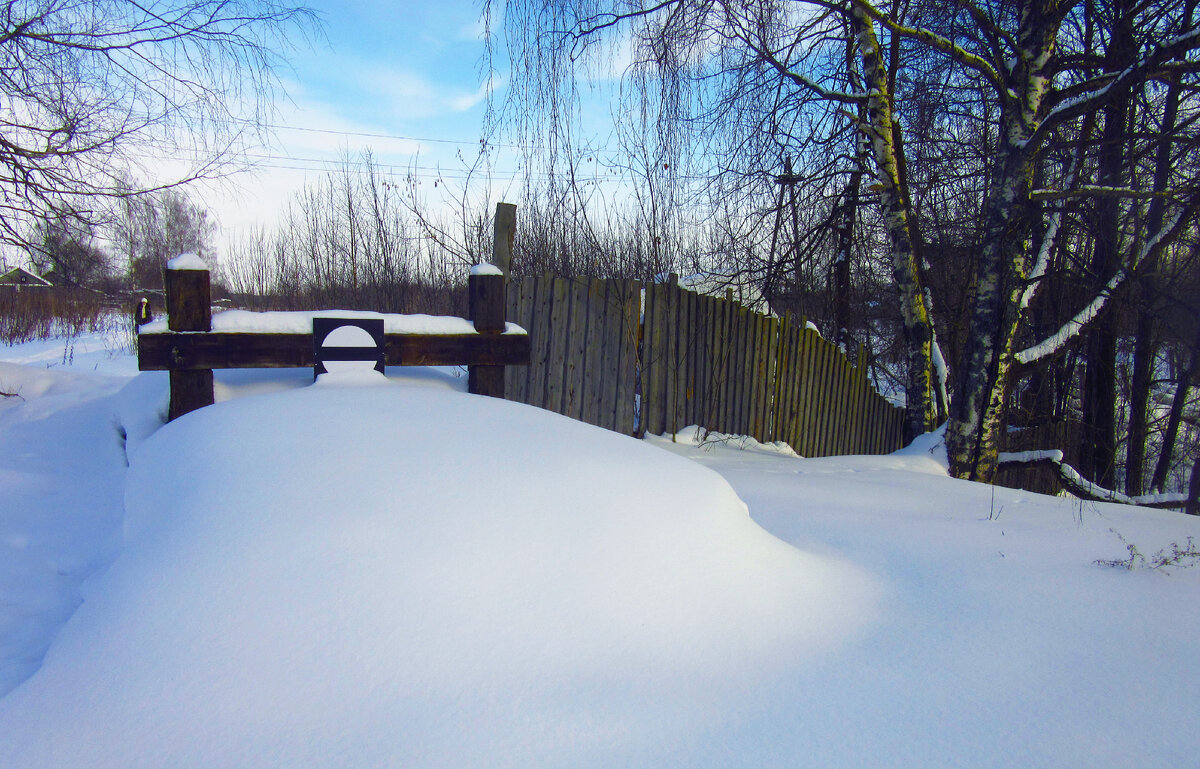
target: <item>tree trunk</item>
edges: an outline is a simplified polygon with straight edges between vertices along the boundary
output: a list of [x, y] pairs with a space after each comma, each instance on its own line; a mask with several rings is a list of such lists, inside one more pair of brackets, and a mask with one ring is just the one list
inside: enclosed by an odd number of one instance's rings
[[1087, 348], [1087, 362], [1084, 375], [1082, 424], [1083, 428], [1081, 471], [1103, 488], [1115, 488], [1114, 479], [1116, 448], [1116, 338], [1110, 325], [1111, 321], [1107, 318], [1098, 322], [1089, 338]]
[[1164, 490], [1173, 457], [1175, 444], [1177, 440], [1178, 432], [1192, 379], [1200, 372], [1200, 330], [1198, 330], [1191, 353], [1190, 366], [1181, 367], [1168, 419], [1168, 424], [1164, 434], [1162, 447], [1151, 484], [1152, 489], [1159, 492]]
[[[1087, 348], [1088, 354], [1084, 378], [1083, 411], [1082, 472], [1104, 488], [1115, 488], [1117, 384], [1117, 340], [1116, 319], [1112, 313], [1107, 313], [1095, 323], [1089, 336]], [[1129, 93], [1127, 89], [1102, 108], [1103, 124], [1099, 153], [1098, 182], [1103, 187], [1118, 187], [1126, 170], [1128, 131], [1131, 109]], [[1122, 199], [1108, 195], [1097, 202], [1095, 223], [1096, 240], [1091, 269], [1098, 290], [1108, 282], [1120, 265], [1120, 249], [1124, 246], [1122, 228]], [[1104, 69], [1110, 73], [1119, 73], [1134, 61], [1137, 55], [1129, 4], [1113, 3], [1109, 42], [1105, 50]]]
[[1134, 353], [1130, 401], [1130, 414], [1126, 455], [1126, 494], [1130, 496], [1141, 496], [1145, 489], [1144, 480], [1146, 460], [1146, 446], [1148, 434], [1148, 411], [1154, 362], [1158, 351], [1158, 323], [1145, 307], [1139, 311]]
[[1200, 515], [1200, 458], [1198, 458], [1193, 466], [1190, 478], [1188, 499], [1185, 508], [1185, 512], [1190, 515]]
[[1051, 63], [1057, 26], [1056, 5], [1048, 0], [1023, 6], [1017, 40], [1021, 53], [1005, 74], [1008, 97], [1002, 100], [996, 159], [984, 209], [984, 228], [969, 329], [957, 375], [957, 384], [946, 435], [950, 471], [956, 477], [990, 483], [995, 475], [1004, 420], [1004, 408], [1013, 362], [1013, 342], [1022, 320], [1024, 291], [1034, 210], [1031, 195], [1036, 148], [1030, 142], [1039, 122], [1038, 112], [1050, 83], [1047, 68]]
[[[1148, 430], [1148, 411], [1154, 364], [1159, 347], [1159, 321], [1154, 307], [1147, 303], [1152, 300], [1147, 298], [1137, 303], [1138, 315], [1133, 368], [1129, 426], [1126, 457], [1126, 493], [1135, 496], [1143, 494]], [[1172, 137], [1176, 131], [1180, 96], [1180, 83], [1177, 76], [1170, 80], [1164, 106], [1162, 133], [1156, 152], [1153, 186], [1154, 190], [1166, 190], [1172, 168]], [[1157, 197], [1150, 202], [1147, 232], [1161, 231], [1165, 215], [1163, 198]], [[1158, 283], [1157, 265], [1160, 259], [1156, 256], [1144, 266], [1143, 284], [1148, 280], [1153, 287]], [[1157, 292], [1152, 290], [1141, 290], [1146, 298]]]
[[848, 331], [850, 312], [850, 264], [860, 201], [860, 189], [862, 173], [860, 164], [851, 173], [839, 205], [839, 210], [834, 218], [836, 240], [832, 279], [833, 289], [834, 342], [843, 350], [849, 350], [850, 340]]
[[1020, 201], [1029, 197], [1028, 170], [1029, 162], [1019, 147], [1012, 145], [1005, 148], [1000, 188], [991, 192], [986, 212], [985, 235], [975, 283], [975, 298], [946, 437], [951, 473], [956, 477], [990, 483], [996, 471], [1003, 420], [1003, 407], [1012, 365], [1012, 347], [1021, 290], [1008, 275], [1013, 268], [1022, 273], [1028, 240], [1027, 217], [1021, 211]]
[[867, 105], [868, 124], [863, 127], [867, 133], [876, 170], [880, 199], [889, 236], [893, 278], [900, 297], [900, 307], [907, 353], [905, 381], [906, 404], [904, 441], [909, 441], [936, 426], [936, 406], [933, 395], [932, 374], [932, 327], [919, 274], [907, 195], [900, 177], [888, 79], [882, 51], [871, 20], [859, 6], [855, 5], [851, 12], [855, 35], [862, 61], [864, 86], [871, 95]]

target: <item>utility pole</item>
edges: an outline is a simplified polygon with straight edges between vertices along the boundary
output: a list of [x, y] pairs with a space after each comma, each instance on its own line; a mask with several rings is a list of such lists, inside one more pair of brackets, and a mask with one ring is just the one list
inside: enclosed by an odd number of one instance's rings
[[779, 189], [777, 200], [775, 223], [773, 231], [768, 264], [768, 272], [764, 287], [764, 292], [769, 306], [774, 304], [774, 285], [777, 279], [775, 254], [778, 237], [782, 222], [785, 189], [789, 192], [793, 235], [792, 240], [787, 252], [795, 261], [795, 270], [797, 291], [795, 295], [797, 314], [806, 317], [800, 290], [803, 285], [802, 277], [801, 260], [798, 252], [800, 238], [797, 197], [795, 187], [802, 179], [794, 173], [791, 159], [789, 155], [784, 162], [784, 173], [777, 175], [774, 180]]

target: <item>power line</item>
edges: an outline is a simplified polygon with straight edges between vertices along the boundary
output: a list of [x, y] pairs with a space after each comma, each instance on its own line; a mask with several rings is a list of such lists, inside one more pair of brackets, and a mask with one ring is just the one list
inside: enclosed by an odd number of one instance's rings
[[[610, 166], [602, 162], [598, 152], [590, 152], [587, 161], [580, 164], [575, 172], [560, 171], [554, 172], [513, 169], [446, 169], [439, 166], [371, 160], [370, 166], [386, 173], [429, 179], [466, 180], [477, 178], [511, 181], [523, 175], [533, 180], [548, 181], [554, 180], [599, 183], [626, 183], [630, 181], [630, 169], [620, 166]], [[267, 151], [269, 152], [241, 152], [239, 156], [251, 161], [250, 171], [265, 169], [322, 172], [335, 172], [344, 168], [359, 170], [360, 166], [352, 157], [314, 157]], [[343, 132], [321, 129], [296, 128], [296, 130], [391, 138], [404, 138], [378, 134]], [[675, 177], [681, 182], [705, 181], [709, 177], [702, 175], [682, 174]], [[583, 168], [587, 164], [595, 164], [594, 170]], [[633, 172], [632, 177], [635, 182], [640, 176]], [[194, 161], [203, 159], [195, 156]], [[439, 140], [449, 143], [453, 140]]]
[[[396, 140], [464, 146], [515, 149], [546, 150], [546, 146], [536, 145], [501, 143], [479, 139], [471, 141], [465, 140], [410, 136], [395, 134], [316, 128], [270, 123], [257, 124], [247, 120], [229, 120], [225, 122], [253, 125], [276, 130], [284, 130], [337, 136]], [[299, 162], [320, 163], [330, 167], [342, 164], [343, 160], [295, 157], [290, 155], [279, 156], [248, 153], [244, 156], [270, 161], [277, 158]], [[599, 163], [599, 155], [611, 151], [608, 145], [588, 146], [574, 150], [579, 157], [590, 156], [587, 161]], [[375, 167], [390, 169], [406, 169], [411, 166], [392, 163], [374, 163]], [[709, 178], [701, 175], [680, 175], [678, 179], [694, 181]], [[539, 173], [532, 176], [548, 179], [556, 176], [562, 179], [566, 174], [555, 174]], [[318, 170], [285, 166], [268, 166], [285, 170]], [[505, 175], [515, 175], [521, 172], [496, 172]], [[426, 166], [415, 166], [427, 170], [434, 168]]]
[[540, 149], [535, 146], [492, 143], [482, 139], [472, 141], [436, 138], [427, 138], [388, 134], [313, 128], [275, 124], [264, 124], [263, 127], [279, 130], [287, 130], [341, 136], [348, 136], [368, 138], [374, 138], [470, 146], [487, 146], [518, 149]]
[[[439, 166], [392, 163], [382, 163], [373, 160], [371, 166], [377, 169], [423, 178], [468, 179], [472, 177], [497, 177], [510, 180], [525, 174], [534, 179], [547, 180], [555, 178], [567, 180], [572, 177], [567, 173], [528, 172], [514, 169], [469, 171], [464, 169], [445, 169]], [[335, 171], [349, 164], [352, 169], [356, 168], [352, 161], [334, 158], [307, 157], [284, 154], [245, 153], [244, 157], [261, 162], [254, 167], [286, 170], [309, 171]], [[621, 177], [615, 174], [576, 175], [576, 181], [618, 181]], [[681, 176], [685, 180], [701, 179], [705, 177]], [[314, 164], [306, 166], [290, 165], [288, 162]]]
[[[270, 123], [263, 123], [262, 127], [277, 130], [285, 130], [348, 137], [371, 138], [408, 141], [478, 147], [482, 146], [496, 148], [530, 150], [544, 150], [548, 148], [540, 145], [495, 142], [484, 139], [466, 140], [411, 136], [393, 134], [314, 128]], [[608, 145], [577, 150], [582, 153], [608, 152]]]
[[[371, 138], [466, 146], [545, 151], [547, 147], [542, 145], [496, 142], [484, 139], [466, 140], [411, 136], [406, 135], [293, 126], [275, 123], [263, 123], [260, 127], [278, 130], [285, 130], [348, 137]], [[581, 154], [593, 154], [611, 151], [608, 144], [596, 146], [588, 146], [574, 150]], [[252, 121], [240, 121], [250, 126]]]

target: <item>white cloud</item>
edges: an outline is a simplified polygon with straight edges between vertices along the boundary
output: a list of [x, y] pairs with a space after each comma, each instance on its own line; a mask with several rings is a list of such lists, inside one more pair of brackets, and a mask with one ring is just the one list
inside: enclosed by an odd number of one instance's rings
[[503, 79], [496, 76], [494, 76], [484, 83], [472, 94], [467, 94], [451, 99], [450, 104], [452, 108], [455, 112], [464, 112], [474, 107], [485, 100], [492, 92], [495, 88], [504, 86]]
[[482, 18], [477, 18], [473, 23], [467, 24], [460, 27], [456, 32], [454, 36], [455, 40], [466, 42], [478, 42], [485, 39], [486, 27]]

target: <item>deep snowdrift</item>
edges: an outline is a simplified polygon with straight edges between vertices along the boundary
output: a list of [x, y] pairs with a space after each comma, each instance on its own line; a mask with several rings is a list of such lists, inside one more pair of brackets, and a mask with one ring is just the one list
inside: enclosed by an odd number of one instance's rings
[[[631, 441], [509, 404], [457, 395], [464, 380], [453, 371], [389, 368], [391, 397], [359, 388], [310, 388], [310, 370], [217, 371], [219, 404], [156, 435], [166, 408], [165, 374], [136, 372], [108, 339], [81, 339], [0, 348], [0, 390], [21, 395], [0, 400], [0, 767], [354, 766], [640, 766], [1066, 769], [1193, 766], [1200, 752], [1199, 557], [1152, 569], [1154, 554], [1200, 544], [1200, 519], [1167, 512], [1049, 497], [948, 479], [933, 436], [891, 456], [806, 459], [742, 438]], [[87, 574], [106, 567], [123, 546], [125, 445], [133, 458], [128, 547], [107, 575], [83, 586], [87, 601], [68, 624]], [[776, 541], [754, 528], [725, 484], [693, 463], [716, 470]], [[308, 451], [325, 438], [346, 449], [331, 465]], [[1146, 557], [1127, 569], [1097, 564], [1129, 557], [1132, 547]]]
[[520, 405], [435, 389], [360, 382], [332, 383], [219, 404], [169, 424], [134, 451], [127, 482], [125, 549], [108, 572], [87, 585], [85, 602], [61, 633], [36, 675], [0, 702], [0, 767], [85, 767], [660, 766], [665, 761], [719, 765], [772, 754], [750, 723], [757, 691], [784, 670], [799, 671], [848, 640], [874, 613], [877, 587], [864, 572], [835, 556], [804, 553], [762, 531], [721, 476], [650, 446]]

